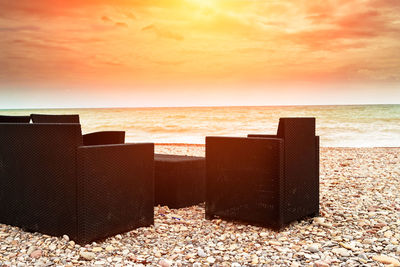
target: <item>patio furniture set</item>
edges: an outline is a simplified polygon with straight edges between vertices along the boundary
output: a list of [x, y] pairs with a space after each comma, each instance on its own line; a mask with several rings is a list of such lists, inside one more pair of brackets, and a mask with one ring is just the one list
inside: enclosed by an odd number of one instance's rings
[[79, 115], [53, 115], [33, 114], [29, 116], [0, 116], [0, 223], [21, 227], [25, 230], [56, 236], [67, 235], [78, 243], [84, 244], [137, 228], [154, 224], [154, 205], [166, 205], [172, 208], [181, 208], [205, 202], [205, 214], [207, 219], [219, 218], [255, 224], [279, 229], [291, 222], [307, 217], [319, 215], [319, 137], [315, 135], [315, 118], [280, 118], [277, 135], [249, 135], [245, 137], [206, 137], [206, 157], [200, 157], [154, 154], [154, 143], [125, 143], [125, 131], [105, 131], [82, 135]]

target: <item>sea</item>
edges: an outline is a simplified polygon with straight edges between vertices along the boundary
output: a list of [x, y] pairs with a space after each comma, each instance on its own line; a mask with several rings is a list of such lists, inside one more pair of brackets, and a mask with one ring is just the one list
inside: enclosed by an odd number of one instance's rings
[[83, 133], [107, 130], [126, 130], [126, 142], [180, 143], [197, 144], [205, 144], [205, 136], [245, 136], [249, 134], [276, 134], [279, 117], [316, 117], [316, 131], [320, 138], [320, 144], [324, 147], [400, 147], [400, 104], [398, 105], [336, 105], [314, 106], [256, 106], [222, 107], [166, 107], [144, 108], [93, 108], [71, 109], [16, 109], [8, 110], [0, 109], [0, 115], [24, 115], [33, 113], [56, 114], [79, 114]]

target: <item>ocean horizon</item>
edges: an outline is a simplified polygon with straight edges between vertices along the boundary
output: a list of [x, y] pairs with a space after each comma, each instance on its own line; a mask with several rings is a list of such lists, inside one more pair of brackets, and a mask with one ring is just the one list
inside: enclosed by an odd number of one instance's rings
[[205, 144], [205, 136], [245, 136], [251, 133], [272, 134], [276, 133], [279, 117], [316, 117], [316, 130], [321, 139], [321, 147], [400, 147], [400, 104], [381, 105], [317, 105], [285, 106], [220, 106], [198, 107], [149, 107], [127, 108], [73, 108], [51, 109], [0, 109], [0, 115], [25, 115], [33, 113], [60, 114], [79, 114], [83, 133], [106, 130], [126, 130], [126, 142], [182, 143], [195, 144]]

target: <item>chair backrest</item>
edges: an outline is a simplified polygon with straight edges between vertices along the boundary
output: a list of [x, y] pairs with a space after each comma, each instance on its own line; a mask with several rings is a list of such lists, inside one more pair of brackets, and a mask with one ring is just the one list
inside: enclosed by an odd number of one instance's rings
[[0, 115], [0, 123], [29, 123], [31, 118], [29, 117], [31, 116], [16, 116]]
[[31, 114], [32, 122], [35, 123], [80, 123], [79, 115], [77, 114], [62, 114], [58, 115], [44, 114]]
[[0, 123], [0, 222], [21, 227], [30, 231], [37, 231], [56, 236], [67, 234], [73, 238], [76, 234], [76, 219], [77, 161], [77, 148], [82, 145], [82, 139], [81, 128], [79, 124], [32, 124]]
[[[277, 136], [284, 140], [284, 181], [285, 185], [284, 187], [287, 192], [284, 192], [285, 206], [282, 211], [286, 213], [283, 217], [290, 221], [297, 218], [299, 214], [304, 213], [301, 209], [302, 207], [306, 210], [310, 210], [309, 205], [319, 204], [319, 181], [318, 177], [319, 167], [319, 146], [318, 137], [315, 136], [315, 118], [280, 118]], [[292, 192], [294, 187], [296, 192]]]

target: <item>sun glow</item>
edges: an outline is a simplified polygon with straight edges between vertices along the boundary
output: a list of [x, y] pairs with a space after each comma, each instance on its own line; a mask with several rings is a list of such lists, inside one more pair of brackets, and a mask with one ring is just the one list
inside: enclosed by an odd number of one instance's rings
[[[158, 95], [165, 90], [169, 92], [175, 90], [182, 94], [194, 95], [207, 100], [216, 92], [222, 95], [235, 89], [235, 101], [242, 102], [241, 90], [252, 90], [250, 96], [256, 98], [256, 88], [261, 88], [271, 94], [274, 88], [292, 84], [295, 89], [300, 84], [311, 82], [317, 84], [361, 82], [367, 84], [398, 83], [400, 75], [400, 61], [396, 60], [399, 49], [398, 34], [400, 26], [394, 19], [400, 12], [400, 7], [389, 1], [361, 0], [303, 1], [279, 0], [264, 1], [250, 0], [108, 0], [72, 1], [50, 0], [32, 1], [23, 0], [19, 1], [0, 1], [0, 48], [0, 61], [4, 67], [0, 69], [0, 79], [3, 83], [3, 88], [34, 87], [51, 89], [57, 87], [74, 92], [83, 87], [89, 93], [119, 88], [119, 95], [129, 92], [146, 95], [144, 88]], [[235, 102], [227, 99], [227, 104]]]
[[216, 6], [216, 1], [214, 0], [185, 0], [190, 4], [192, 4], [197, 6], [201, 8], [215, 8]]

